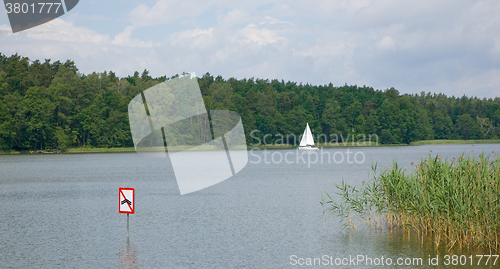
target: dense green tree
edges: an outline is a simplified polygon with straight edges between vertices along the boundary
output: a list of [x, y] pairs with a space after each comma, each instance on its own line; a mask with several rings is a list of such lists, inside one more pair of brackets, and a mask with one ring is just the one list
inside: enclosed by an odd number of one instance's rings
[[457, 117], [456, 126], [458, 131], [462, 138], [463, 139], [480, 139], [483, 137], [483, 133], [478, 123], [467, 113]]
[[454, 138], [455, 130], [455, 126], [454, 126], [450, 116], [446, 115], [445, 115], [440, 111], [435, 111], [433, 114], [433, 122], [434, 138], [437, 139], [445, 139]]
[[[241, 115], [248, 145], [266, 137], [266, 143], [280, 143], [297, 144], [306, 124], [310, 125], [318, 142], [345, 142], [346, 138], [358, 140], [371, 138], [382, 143], [396, 144], [428, 139], [475, 139], [500, 137], [500, 98], [486, 99], [463, 96], [459, 98], [423, 92], [417, 95], [401, 94], [394, 87], [383, 91], [364, 86], [346, 85], [336, 87], [331, 84], [317, 86], [280, 80], [223, 78], [206, 73], [198, 81], [207, 110], [235, 110]], [[133, 147], [128, 121], [128, 104], [131, 99], [150, 87], [167, 80], [167, 76], [153, 78], [147, 69], [119, 79], [113, 71], [95, 72], [87, 75], [81, 74], [73, 61], [52, 62], [48, 59], [31, 61], [27, 58], [16, 54], [8, 57], [0, 53], [0, 150], [28, 150], [63, 149], [76, 146], [107, 147]], [[186, 133], [177, 135], [176, 139], [184, 141], [191, 139]]]
[[14, 132], [12, 128], [12, 124], [11, 123], [12, 119], [7, 106], [0, 99], [0, 150], [7, 150], [7, 151], [12, 149], [12, 141], [15, 133]]

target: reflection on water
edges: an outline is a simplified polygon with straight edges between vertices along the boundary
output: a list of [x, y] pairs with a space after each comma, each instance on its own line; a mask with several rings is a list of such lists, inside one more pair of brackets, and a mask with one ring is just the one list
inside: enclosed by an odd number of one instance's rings
[[119, 264], [118, 268], [121, 269], [132, 269], [139, 268], [137, 263], [136, 256], [136, 250], [135, 246], [131, 246], [130, 241], [128, 238], [125, 243], [122, 246], [119, 253]]
[[[435, 268], [447, 268], [455, 266], [459, 266], [459, 268], [499, 268], [500, 262], [500, 258], [494, 263], [495, 257], [492, 257], [486, 265], [486, 258], [479, 260], [479, 255], [500, 254], [498, 253], [492, 253], [487, 249], [469, 249], [463, 248], [457, 245], [450, 249], [445, 244], [441, 243], [437, 245], [432, 234], [418, 234], [414, 231], [399, 229], [391, 230], [385, 229], [361, 228], [362, 229], [349, 231], [342, 236], [342, 240], [348, 245], [354, 246], [366, 244], [368, 242], [374, 242], [372, 252], [358, 252], [366, 257], [374, 259], [383, 257], [386, 259], [392, 259], [393, 265], [399, 261], [403, 263], [403, 268], [427, 268], [431, 266]], [[362, 264], [366, 265], [366, 261]], [[392, 268], [388, 266], [384, 268]]]

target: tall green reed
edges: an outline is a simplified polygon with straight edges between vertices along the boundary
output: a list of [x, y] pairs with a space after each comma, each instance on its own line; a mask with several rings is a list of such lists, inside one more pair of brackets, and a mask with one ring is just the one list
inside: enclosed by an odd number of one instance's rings
[[377, 175], [377, 166], [371, 166], [375, 174], [372, 179], [357, 188], [348, 184], [343, 181], [340, 185], [335, 184], [341, 201], [334, 200], [328, 193], [322, 198], [323, 212], [329, 211], [341, 217], [344, 227], [356, 227], [353, 217], [373, 227], [393, 229], [398, 228], [415, 231], [420, 235], [431, 234], [436, 245], [445, 243], [450, 249], [455, 246], [464, 247], [484, 247], [494, 250], [500, 250], [500, 162], [496, 155], [492, 158], [481, 155], [477, 157], [467, 157], [460, 155], [458, 159], [447, 159], [441, 160], [439, 156], [423, 158], [411, 171], [403, 170], [394, 160], [392, 166], [384, 169]]

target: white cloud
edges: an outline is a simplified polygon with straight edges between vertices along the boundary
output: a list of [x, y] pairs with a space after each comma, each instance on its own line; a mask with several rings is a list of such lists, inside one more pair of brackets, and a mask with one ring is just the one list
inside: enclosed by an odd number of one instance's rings
[[95, 14], [91, 15], [81, 14], [78, 12], [72, 12], [68, 14], [68, 16], [64, 19], [67, 20], [69, 22], [74, 23], [78, 21], [108, 21], [111, 19], [108, 17], [106, 17], [102, 15], [97, 15]]
[[169, 40], [172, 45], [187, 46], [196, 49], [202, 49], [207, 48], [214, 44], [213, 36], [214, 34], [214, 27], [205, 30], [196, 28], [197, 29], [183, 31], [172, 34]]
[[59, 18], [57, 18], [49, 22], [33, 28], [14, 34], [13, 35], [25, 36], [29, 39], [42, 40], [46, 40], [73, 43], [92, 43], [98, 45], [104, 45], [109, 43], [109, 36], [107, 35], [98, 34], [93, 30], [83, 27], [76, 27], [71, 23]]
[[6, 35], [8, 36], [13, 35], [12, 31], [10, 26], [6, 25], [0, 25], [0, 31], [1, 35]]
[[193, 17], [200, 14], [208, 8], [212, 4], [208, 1], [188, 1], [166, 0], [158, 0], [154, 6], [150, 7], [146, 4], [142, 4], [133, 9], [129, 14], [129, 17], [132, 23], [136, 26], [143, 26], [163, 24], [167, 24], [184, 17]]
[[395, 43], [394, 39], [389, 36], [384, 36], [377, 44], [380, 49], [385, 50], [394, 50], [395, 48]]
[[121, 46], [132, 47], [136, 47], [149, 48], [160, 45], [158, 44], [160, 43], [152, 42], [146, 42], [131, 38], [132, 31], [134, 30], [134, 26], [127, 26], [124, 30], [124, 31], [116, 35], [114, 39], [112, 40], [111, 44]]
[[[155, 61], [147, 58], [153, 54], [146, 50], [159, 45], [158, 43], [146, 42], [131, 38], [133, 27], [126, 27], [122, 33], [118, 34], [112, 39], [107, 35], [98, 34], [93, 30], [83, 27], [78, 27], [67, 21], [58, 18], [50, 22], [28, 30], [13, 34], [9, 26], [5, 25], [0, 25], [0, 41], [3, 46], [2, 53], [7, 55], [17, 53], [33, 60], [38, 59], [42, 60], [47, 59], [65, 61], [69, 59], [74, 60], [78, 67], [85, 73], [97, 72], [107, 70], [119, 71], [124, 76], [131, 73], [131, 70], [140, 70], [149, 67], [147, 66]], [[137, 54], [138, 49], [145, 50]]]
[[244, 28], [238, 31], [236, 38], [233, 38], [233, 42], [237, 42], [256, 43], [260, 45], [265, 45], [277, 42], [284, 39], [283, 37], [279, 37], [275, 32], [270, 30], [266, 28], [262, 28], [252, 23], [250, 23]]
[[[458, 79], [450, 80], [443, 80], [434, 85], [430, 85], [420, 90], [428, 92], [446, 92], [450, 96], [460, 97], [464, 95], [471, 97], [487, 98], [489, 97], [500, 97], [500, 88], [498, 87], [500, 84], [500, 68], [496, 68], [477, 74], [464, 76]], [[418, 89], [411, 89], [415, 91]]]
[[227, 13], [228, 14], [218, 16], [218, 23], [227, 26], [231, 26], [236, 24], [243, 23], [247, 22], [251, 20], [250, 16], [247, 12], [243, 12], [243, 11], [237, 8], [236, 8]]
[[265, 16], [264, 19], [264, 21], [260, 22], [259, 25], [268, 24], [272, 25], [277, 24], [286, 24], [292, 26], [294, 26], [294, 24], [290, 22], [286, 21], [279, 20], [279, 19], [268, 16]]
[[319, 45], [319, 44], [315, 45], [312, 47], [307, 47], [306, 49], [298, 51], [297, 52], [296, 54], [303, 56], [310, 56], [318, 59], [322, 57], [329, 56], [344, 56], [351, 53], [346, 50], [346, 45], [343, 43], [339, 43], [337, 44], [323, 44]]
[[[199, 75], [208, 72], [226, 77], [264, 77], [319, 84], [364, 84], [378, 88], [395, 87], [402, 92], [417, 92], [429, 90], [453, 94], [463, 91], [469, 95], [479, 93], [483, 96], [499, 96], [500, 41], [500, 2], [492, 1], [468, 2], [422, 0], [415, 2], [326, 0], [314, 1], [266, 1], [238, 2], [226, 0], [190, 1], [158, 0], [152, 5], [141, 4], [131, 7], [126, 18], [92, 17], [81, 10], [68, 17], [13, 35], [7, 25], [0, 25], [0, 41], [3, 53], [18, 53], [34, 59], [72, 59], [83, 72], [87, 72], [112, 69], [122, 76], [130, 75], [136, 70], [149, 69], [152, 76], [171, 75], [185, 71], [196, 71]], [[85, 15], [90, 19], [100, 19], [112, 22], [117, 35], [104, 32], [103, 28], [87, 28], [96, 23], [85, 24]]]

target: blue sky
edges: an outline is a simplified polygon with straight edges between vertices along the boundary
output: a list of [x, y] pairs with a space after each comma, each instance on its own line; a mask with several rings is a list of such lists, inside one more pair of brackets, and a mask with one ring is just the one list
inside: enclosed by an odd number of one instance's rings
[[365, 85], [380, 89], [394, 87], [403, 93], [437, 92], [455, 96], [500, 97], [500, 5], [500, 1], [369, 1], [268, 1], [260, 0], [244, 2], [222, 0], [188, 1], [165, 0], [139, 1], [132, 0], [108, 1], [82, 1], [73, 10], [61, 17], [43, 25], [13, 34], [5, 10], [0, 11], [0, 52], [7, 55], [17, 53], [31, 59], [74, 60], [83, 74], [113, 70], [120, 76], [132, 75], [134, 71], [149, 70], [152, 76], [173, 75], [184, 72], [195, 72], [199, 76], [207, 72], [225, 77], [275, 79], [314, 84]]

